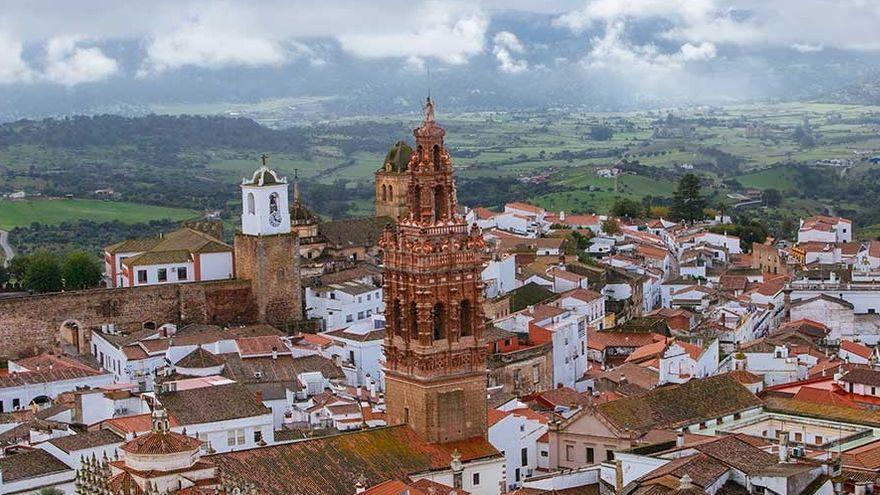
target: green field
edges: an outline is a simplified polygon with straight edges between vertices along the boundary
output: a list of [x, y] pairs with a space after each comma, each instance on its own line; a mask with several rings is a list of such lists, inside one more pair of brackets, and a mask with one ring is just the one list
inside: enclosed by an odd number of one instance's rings
[[181, 220], [198, 216], [197, 212], [190, 210], [129, 203], [82, 199], [41, 199], [17, 201], [0, 200], [0, 229], [8, 230], [20, 226], [26, 226], [34, 222], [52, 225], [70, 221], [87, 220], [98, 222], [119, 221], [125, 223], [138, 223], [161, 219]]

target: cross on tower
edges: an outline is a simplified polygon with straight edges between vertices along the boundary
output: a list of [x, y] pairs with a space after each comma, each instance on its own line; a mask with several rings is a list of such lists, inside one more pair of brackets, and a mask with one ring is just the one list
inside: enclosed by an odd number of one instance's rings
[[269, 155], [265, 153], [261, 153], [260, 157], [262, 164], [263, 167], [267, 167], [268, 159], [269, 159]]

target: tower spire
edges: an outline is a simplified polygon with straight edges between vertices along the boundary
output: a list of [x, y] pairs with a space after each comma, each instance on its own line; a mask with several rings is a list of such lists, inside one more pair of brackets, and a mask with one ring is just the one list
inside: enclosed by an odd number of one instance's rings
[[300, 204], [300, 192], [298, 180], [298, 170], [296, 167], [294, 170], [294, 178], [293, 185], [294, 187], [293, 192], [293, 196], [294, 204]]

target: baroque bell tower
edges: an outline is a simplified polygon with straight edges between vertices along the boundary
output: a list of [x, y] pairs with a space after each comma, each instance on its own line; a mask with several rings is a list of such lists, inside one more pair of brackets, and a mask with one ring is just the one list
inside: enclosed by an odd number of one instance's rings
[[444, 144], [445, 130], [435, 122], [433, 100], [427, 99], [423, 124], [413, 131], [417, 144], [408, 161], [409, 187], [407, 193], [407, 215], [399, 220], [396, 231], [389, 227], [381, 236], [380, 245], [384, 253], [384, 294], [386, 310], [385, 369], [387, 414], [390, 424], [408, 424], [423, 440], [434, 443], [445, 443], [476, 437], [485, 437], [487, 433], [486, 354], [482, 308], [483, 296], [482, 272], [485, 243], [477, 226], [470, 227], [458, 213], [451, 158]]

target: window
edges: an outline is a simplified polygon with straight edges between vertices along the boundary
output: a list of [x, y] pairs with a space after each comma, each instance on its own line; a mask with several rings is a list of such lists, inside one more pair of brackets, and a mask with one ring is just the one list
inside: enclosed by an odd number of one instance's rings
[[699, 429], [702, 430], [706, 429], [707, 427], [706, 423], [705, 422], [701, 422], [699, 425]]
[[461, 332], [460, 331], [461, 336], [467, 336], [472, 335], [472, 310], [470, 301], [466, 299], [460, 302], [459, 307], [459, 317]]
[[253, 193], [248, 193], [247, 198], [247, 213], [252, 215], [255, 214], [255, 199]]
[[362, 303], [363, 302], [363, 298], [362, 296], [358, 296], [358, 303]]
[[480, 482], [480, 473], [476, 472], [478, 473], [473, 473], [472, 478], [472, 485], [475, 486], [479, 486]]
[[516, 468], [515, 471], [515, 481], [519, 483], [521, 475], [520, 468]]
[[566, 445], [565, 448], [565, 455], [566, 461], [570, 462], [574, 460], [573, 458], [574, 456], [574, 446], [572, 445]]
[[349, 360], [351, 363], [355, 363], [355, 354], [353, 350], [350, 350], [349, 353]]
[[16, 398], [14, 400], [13, 398], [12, 404], [13, 410], [20, 408], [20, 399]]
[[548, 457], [549, 455], [550, 454], [546, 451], [541, 451], [540, 455], [542, 456], [540, 457]]
[[167, 269], [163, 268], [161, 268], [157, 270], [157, 277], [159, 282], [166, 282], [168, 278], [167, 273]]
[[736, 420], [742, 419], [741, 418], [741, 413], [738, 412], [733, 415], [733, 419]]
[[614, 459], [614, 451], [606, 446], [606, 461], [613, 461]]
[[367, 309], [366, 312], [366, 317], [370, 317], [372, 314], [372, 309]]
[[586, 460], [588, 464], [593, 464], [595, 461], [594, 452], [594, 448], [592, 447], [586, 447]]
[[232, 430], [227, 430], [227, 446], [245, 445], [245, 434], [244, 429], [236, 429]]
[[521, 451], [521, 466], [527, 466], [528, 464], [528, 449], [526, 448], [522, 448]]
[[540, 380], [540, 370], [539, 365], [533, 365], [532, 370], [532, 376], [533, 384], [538, 384]]
[[330, 292], [329, 294], [329, 298], [332, 300], [334, 300], [336, 299], [336, 295], [335, 292]]
[[801, 442], [803, 441], [803, 437], [802, 433], [795, 432], [794, 437], [795, 442]]
[[815, 444], [818, 445], [822, 445], [823, 443], [823, 437], [818, 435], [815, 438]]
[[444, 313], [444, 309], [443, 304], [438, 302], [434, 306], [432, 313], [433, 319], [433, 340], [439, 340], [444, 338], [445, 322]]
[[357, 318], [359, 320], [364, 319], [364, 313], [365, 312], [361, 311], [359, 313], [358, 311]]
[[205, 448], [205, 450], [211, 450], [211, 443], [209, 439], [208, 438], [207, 433], [203, 432], [199, 432], [198, 434], [198, 438], [202, 443]]
[[353, 322], [353, 315], [351, 314], [347, 314], [346, 317], [346, 322], [348, 323]]
[[188, 272], [187, 267], [178, 267], [177, 270], [177, 276], [178, 280], [187, 280], [188, 278]]
[[260, 443], [263, 439], [262, 431], [260, 430], [255, 430], [254, 433], [254, 443]]
[[145, 270], [138, 270], [137, 275], [138, 284], [139, 283], [147, 283], [147, 271]]

